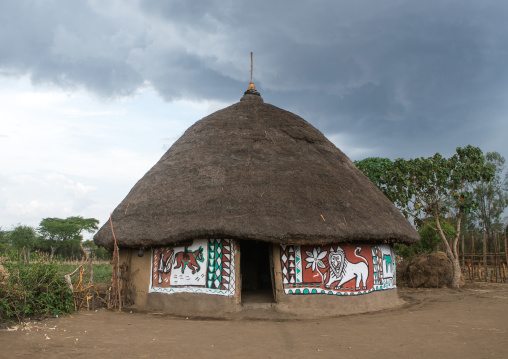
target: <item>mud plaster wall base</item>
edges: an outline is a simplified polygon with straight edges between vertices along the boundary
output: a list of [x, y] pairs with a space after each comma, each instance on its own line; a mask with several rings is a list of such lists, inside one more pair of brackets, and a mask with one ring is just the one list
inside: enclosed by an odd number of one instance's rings
[[[132, 304], [133, 309], [153, 312], [154, 311], [159, 311], [170, 314], [179, 315], [206, 316], [213, 314], [214, 317], [219, 317], [227, 314], [236, 312], [241, 309], [240, 300], [241, 290], [238, 284], [235, 292], [235, 296], [231, 297], [205, 294], [185, 293], [165, 294], [167, 293], [149, 293], [151, 266], [151, 258], [150, 251], [146, 249], [143, 257], [137, 257], [138, 250], [134, 249], [120, 249], [120, 264], [124, 263], [128, 266], [127, 273], [129, 280], [127, 298]], [[237, 275], [240, 272], [239, 267], [239, 253], [237, 253], [238, 260], [235, 263]]]
[[[143, 257], [137, 257], [137, 249], [121, 249], [120, 254], [120, 264], [125, 263], [128, 267], [127, 273], [129, 278], [127, 298], [133, 303], [132, 308], [144, 311], [154, 311], [177, 315], [222, 317], [242, 310], [241, 297], [240, 262], [240, 250], [236, 252], [235, 262], [237, 282], [235, 297], [229, 297], [205, 294], [185, 293], [166, 294], [162, 293], [149, 293], [151, 265], [151, 257], [148, 249]], [[404, 303], [399, 297], [396, 289], [379, 291], [362, 295], [350, 296], [310, 295], [291, 295], [285, 294], [282, 281], [280, 260], [274, 260], [275, 300], [274, 309], [279, 312], [293, 315], [297, 318], [314, 317], [325, 317], [361, 313], [397, 307]], [[280, 246], [272, 246], [273, 255], [275, 259], [280, 257]]]
[[[283, 287], [281, 263], [277, 260], [273, 260], [274, 269], [276, 310], [283, 313], [293, 314], [300, 317], [321, 317], [363, 313], [398, 307], [406, 303], [398, 297], [397, 289], [393, 289], [374, 292], [362, 295], [346, 296], [322, 295], [286, 295]], [[280, 258], [281, 246], [272, 246], [273, 258]]]
[[293, 314], [302, 317], [324, 317], [363, 313], [377, 311], [396, 307], [405, 303], [399, 297], [396, 289], [370, 293], [365, 295], [351, 296], [304, 295], [288, 295], [282, 300], [276, 304], [276, 310], [283, 313]]

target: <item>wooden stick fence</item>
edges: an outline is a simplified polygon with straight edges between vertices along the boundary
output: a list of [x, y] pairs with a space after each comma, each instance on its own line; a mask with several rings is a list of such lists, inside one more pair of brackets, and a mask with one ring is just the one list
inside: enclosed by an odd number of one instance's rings
[[[94, 261], [88, 255], [82, 247], [83, 252], [85, 252], [86, 259], [71, 273], [64, 276], [69, 285], [69, 287], [73, 292], [75, 310], [84, 309], [95, 310], [95, 299], [97, 298], [103, 301], [106, 305], [108, 309], [118, 309], [120, 312], [122, 308], [122, 293], [123, 281], [127, 284], [128, 280], [122, 280], [123, 272], [127, 272], [125, 267], [123, 271], [119, 264], [119, 251], [110, 213], [110, 219], [111, 229], [114, 240], [114, 247], [112, 263], [113, 266], [111, 280], [111, 286], [106, 293], [106, 299], [101, 298], [96, 288], [94, 281], [94, 273], [93, 264], [98, 261]], [[71, 277], [77, 275], [78, 277], [74, 282]], [[99, 264], [106, 264], [109, 262], [99, 262]], [[90, 278], [88, 284], [84, 279]], [[75, 261], [67, 264], [77, 264]]]
[[493, 235], [493, 248], [494, 252], [487, 252], [487, 241], [488, 237], [486, 233], [483, 234], [482, 249], [481, 253], [475, 253], [475, 238], [474, 233], [471, 237], [471, 249], [469, 253], [466, 254], [464, 236], [462, 238], [462, 270], [464, 278], [472, 282], [479, 281], [487, 281], [499, 283], [507, 283], [508, 259], [507, 237], [505, 231], [504, 236], [504, 253], [501, 252], [501, 242], [498, 234]]
[[[90, 310], [95, 310], [95, 299], [97, 298], [105, 302], [100, 296], [95, 285], [93, 275], [93, 264], [91, 260], [83, 261], [72, 273], [64, 275], [65, 278], [69, 285], [69, 287], [73, 293], [74, 307], [75, 310], [85, 309]], [[72, 277], [77, 274], [77, 279], [73, 281]], [[88, 283], [85, 282], [88, 277], [89, 279]]]

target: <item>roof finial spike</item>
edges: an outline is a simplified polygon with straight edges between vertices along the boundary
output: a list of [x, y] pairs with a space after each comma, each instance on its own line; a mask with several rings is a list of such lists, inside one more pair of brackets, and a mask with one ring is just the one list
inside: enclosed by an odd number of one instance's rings
[[253, 81], [253, 52], [251, 52], [251, 69], [250, 78], [251, 80], [247, 90], [245, 93], [246, 94], [252, 94], [260, 96], [259, 92], [257, 91]]

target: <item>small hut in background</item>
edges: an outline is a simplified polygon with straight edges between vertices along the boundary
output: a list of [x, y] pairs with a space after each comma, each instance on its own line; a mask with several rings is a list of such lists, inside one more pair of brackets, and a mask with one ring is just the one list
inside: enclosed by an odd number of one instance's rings
[[[263, 300], [279, 311], [301, 315], [333, 315], [364, 312], [392, 307], [399, 304], [396, 288], [394, 242], [410, 244], [419, 240], [415, 230], [393, 205], [354, 165], [351, 160], [314, 127], [297, 115], [265, 103], [252, 82], [239, 103], [216, 112], [195, 123], [136, 184], [111, 215], [120, 254], [120, 262], [127, 268], [129, 281], [127, 296], [136, 308], [185, 315], [221, 316], [240, 311], [250, 299]], [[114, 241], [109, 220], [94, 237], [97, 245], [112, 248]]]

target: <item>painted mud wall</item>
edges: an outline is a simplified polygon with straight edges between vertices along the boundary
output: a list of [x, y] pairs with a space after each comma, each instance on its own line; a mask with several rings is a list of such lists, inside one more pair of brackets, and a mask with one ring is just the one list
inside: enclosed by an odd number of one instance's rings
[[[242, 310], [241, 300], [240, 255], [241, 246], [232, 241], [234, 255], [232, 261], [234, 274], [235, 292], [234, 296], [202, 294], [189, 284], [190, 293], [185, 290], [168, 292], [156, 290], [151, 291], [152, 285], [157, 288], [159, 277], [154, 277], [154, 268], [158, 274], [160, 255], [155, 262], [152, 251], [138, 258], [138, 249], [120, 249], [120, 262], [128, 268], [126, 275], [126, 293], [134, 309], [169, 313], [179, 315], [198, 315], [222, 317]], [[397, 290], [375, 290], [367, 295], [360, 295], [340, 296], [340, 301], [337, 295], [295, 295], [291, 293], [286, 294], [289, 289], [293, 289], [295, 294], [305, 294], [305, 286], [294, 288], [287, 285], [306, 283], [296, 281], [298, 277], [295, 272], [294, 283], [290, 283], [291, 277], [288, 273], [290, 255], [285, 261], [281, 260], [284, 253], [289, 254], [289, 246], [282, 247], [278, 245], [272, 245], [275, 292], [276, 310], [282, 312], [303, 317], [327, 317], [331, 315], [339, 315], [374, 311], [394, 307], [403, 303], [398, 299]], [[300, 249], [300, 259], [303, 263], [303, 270], [309, 262], [304, 258], [313, 258], [314, 247], [304, 247]], [[322, 259], [325, 269], [319, 268], [323, 274], [327, 267], [327, 258]], [[206, 260], [199, 261], [200, 271], [204, 270]], [[186, 248], [172, 247], [173, 252], [180, 252]], [[320, 251], [317, 257], [324, 251], [328, 251], [327, 247], [320, 246]], [[171, 252], [166, 252], [163, 259], [169, 264], [167, 260]], [[173, 287], [166, 282], [165, 287], [158, 287], [166, 290]], [[380, 252], [384, 255], [388, 254], [386, 248]], [[183, 273], [190, 273], [193, 271], [185, 268]], [[170, 274], [163, 273], [162, 281]], [[293, 255], [292, 261], [296, 262], [297, 256]], [[210, 267], [210, 255], [208, 255], [208, 267]], [[282, 273], [286, 262], [286, 274]], [[175, 270], [181, 274], [181, 266]], [[207, 276], [212, 268], [206, 268]], [[323, 281], [319, 276], [318, 285]], [[353, 263], [357, 261], [347, 256]], [[312, 272], [312, 264], [307, 270]], [[390, 281], [386, 277], [385, 286]], [[336, 252], [336, 245], [331, 246]], [[307, 256], [306, 251], [313, 254]], [[296, 293], [296, 289], [300, 289], [300, 293]], [[170, 270], [176, 269], [172, 265]], [[339, 283], [331, 283], [335, 286]], [[352, 283], [346, 283], [348, 287]], [[361, 255], [365, 256], [362, 250]], [[314, 272], [313, 275], [320, 275]], [[294, 251], [296, 246], [292, 246]]]
[[280, 260], [282, 279], [282, 284], [285, 294], [318, 294], [341, 295], [357, 295], [396, 288], [395, 254], [392, 246], [384, 244], [382, 245], [327, 245], [321, 246], [301, 245], [291, 245], [281, 246], [280, 253]]
[[235, 260], [236, 248], [233, 240], [224, 239], [193, 240], [191, 245], [183, 246], [172, 246], [155, 248], [152, 250], [151, 279], [149, 293], [200, 293], [227, 296], [235, 296], [236, 285]]

